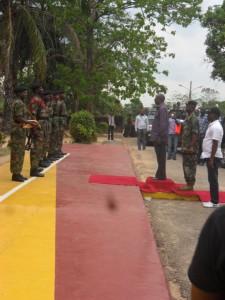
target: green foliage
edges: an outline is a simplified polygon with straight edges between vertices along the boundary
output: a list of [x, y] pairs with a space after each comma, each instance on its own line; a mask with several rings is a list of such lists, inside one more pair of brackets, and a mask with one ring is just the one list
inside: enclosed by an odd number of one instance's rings
[[213, 69], [211, 76], [214, 79], [221, 79], [225, 82], [225, 58], [224, 53], [225, 45], [224, 40], [225, 42], [225, 2], [221, 5], [216, 5], [212, 7], [209, 7], [206, 13], [203, 17], [202, 22], [202, 26], [208, 29], [207, 37], [205, 43], [207, 47], [206, 49], [206, 53], [210, 63], [212, 63]]
[[100, 135], [101, 134], [107, 133], [108, 129], [108, 124], [105, 122], [100, 122], [98, 123], [97, 124], [97, 131]]
[[75, 142], [80, 143], [90, 143], [96, 140], [96, 127], [94, 119], [92, 114], [91, 114], [87, 111], [82, 110], [72, 115], [71, 118], [69, 125], [70, 132]]

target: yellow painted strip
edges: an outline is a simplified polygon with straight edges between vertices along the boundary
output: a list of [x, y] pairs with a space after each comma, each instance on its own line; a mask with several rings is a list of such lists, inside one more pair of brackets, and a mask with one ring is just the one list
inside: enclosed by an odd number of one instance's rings
[[142, 192], [143, 197], [150, 197], [154, 199], [171, 200], [178, 200], [195, 201], [199, 201], [199, 197], [197, 196], [186, 196], [180, 195], [173, 193], [158, 192], [152, 193]]
[[[55, 261], [55, 242], [56, 200], [56, 167], [54, 166], [45, 174], [45, 178], [37, 178], [10, 196], [0, 203], [0, 300], [54, 300]], [[26, 164], [24, 168], [28, 170], [29, 166]], [[28, 174], [23, 172], [24, 176]], [[10, 190], [8, 185], [7, 191]], [[12, 181], [8, 181], [9, 185]]]

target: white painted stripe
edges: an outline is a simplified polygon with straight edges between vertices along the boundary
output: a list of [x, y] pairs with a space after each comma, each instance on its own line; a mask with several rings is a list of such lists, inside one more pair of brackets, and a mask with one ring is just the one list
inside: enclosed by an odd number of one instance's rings
[[[23, 187], [25, 186], [37, 178], [39, 177], [32, 177], [30, 178], [17, 186], [6, 193], [0, 196], [0, 202], [4, 201], [7, 198]], [[69, 153], [67, 153], [67, 154], [58, 160], [54, 161], [50, 166], [44, 169], [41, 173], [45, 173], [55, 165], [62, 161], [64, 159], [71, 154]]]

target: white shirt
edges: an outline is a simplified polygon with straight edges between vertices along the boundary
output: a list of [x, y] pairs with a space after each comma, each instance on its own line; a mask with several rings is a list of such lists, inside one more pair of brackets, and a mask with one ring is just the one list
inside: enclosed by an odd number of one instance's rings
[[148, 117], [145, 115], [143, 115], [143, 116], [139, 114], [140, 115], [136, 116], [135, 123], [135, 131], [137, 131], [137, 129], [146, 129], [147, 131], [149, 130], [149, 126]]
[[212, 146], [212, 142], [213, 140], [217, 140], [218, 141], [218, 145], [215, 157], [219, 158], [223, 158], [223, 156], [221, 148], [221, 144], [223, 136], [223, 129], [218, 119], [215, 121], [210, 123], [206, 132], [205, 137], [203, 140], [203, 144], [202, 147], [203, 151], [201, 155], [201, 157], [202, 159], [211, 157]]

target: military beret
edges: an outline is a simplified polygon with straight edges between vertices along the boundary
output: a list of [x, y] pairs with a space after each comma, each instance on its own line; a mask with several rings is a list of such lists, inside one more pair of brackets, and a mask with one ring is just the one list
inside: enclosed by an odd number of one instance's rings
[[15, 87], [14, 91], [13, 89], [14, 93], [18, 93], [22, 92], [27, 91], [27, 88], [22, 86], [19, 86]]
[[33, 83], [31, 86], [31, 88], [32, 90], [37, 89], [41, 87], [42, 87], [42, 83]]
[[43, 90], [43, 96], [51, 95], [52, 93], [53, 92], [49, 90], [45, 90], [44, 92]]
[[197, 102], [193, 100], [189, 100], [187, 103], [187, 105], [191, 105], [196, 107], [197, 106]]
[[220, 111], [218, 107], [213, 107], [208, 110], [208, 114], [214, 114], [218, 116], [219, 118], [220, 116]]

